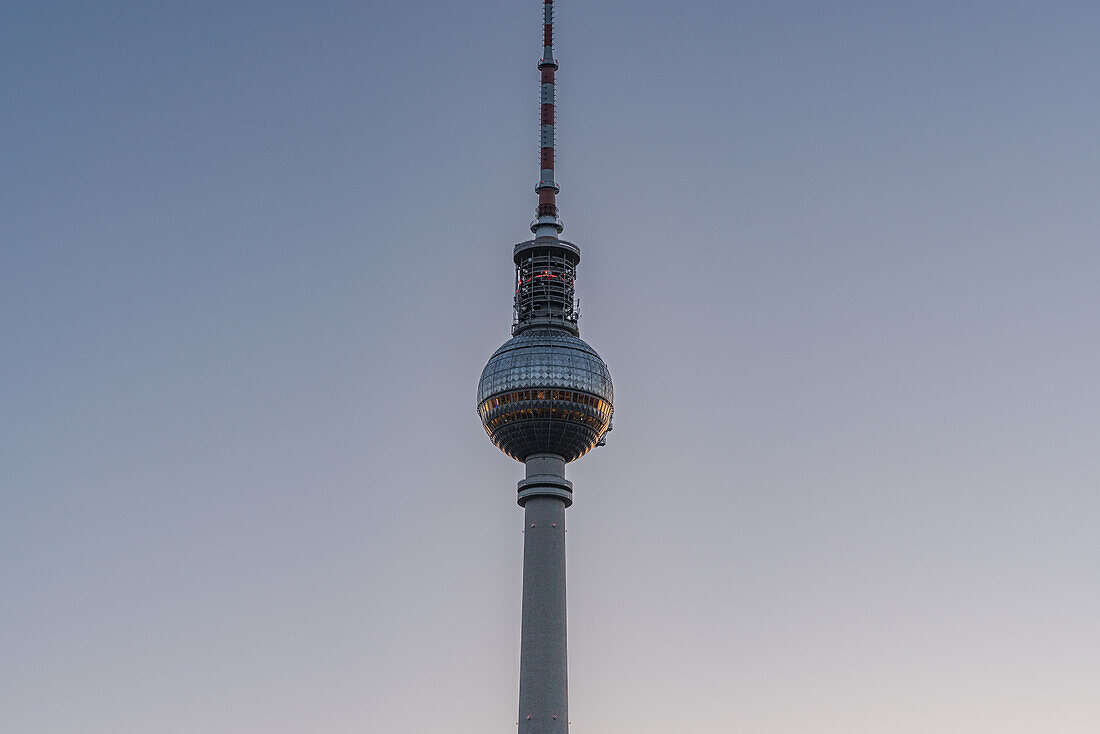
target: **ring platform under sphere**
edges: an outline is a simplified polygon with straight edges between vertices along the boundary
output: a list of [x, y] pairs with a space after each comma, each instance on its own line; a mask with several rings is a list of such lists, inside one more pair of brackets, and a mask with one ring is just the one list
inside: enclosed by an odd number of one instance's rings
[[478, 387], [478, 412], [489, 438], [505, 453], [520, 462], [537, 453], [556, 454], [571, 462], [594, 448], [610, 427], [613, 410], [613, 386], [609, 370], [596, 351], [580, 338], [560, 329], [536, 328], [523, 331], [496, 350], [484, 368]]

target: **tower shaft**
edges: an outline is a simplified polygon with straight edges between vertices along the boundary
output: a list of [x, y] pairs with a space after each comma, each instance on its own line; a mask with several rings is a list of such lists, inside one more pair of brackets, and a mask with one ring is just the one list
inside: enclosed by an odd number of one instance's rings
[[565, 509], [571, 502], [571, 486], [564, 478], [565, 460], [558, 456], [543, 454], [530, 457], [526, 462], [527, 478], [519, 485], [519, 501], [524, 507], [524, 544], [519, 711], [519, 734], [566, 734], [568, 730], [565, 526]]

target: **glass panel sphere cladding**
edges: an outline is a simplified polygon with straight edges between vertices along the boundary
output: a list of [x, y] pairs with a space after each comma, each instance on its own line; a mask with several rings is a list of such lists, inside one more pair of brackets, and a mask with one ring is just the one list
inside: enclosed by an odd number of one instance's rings
[[537, 453], [557, 454], [569, 461], [579, 458], [596, 446], [610, 427], [613, 411], [613, 386], [609, 370], [596, 351], [580, 338], [559, 329], [535, 328], [523, 331], [496, 350], [484, 368], [478, 387], [478, 412], [489, 438], [505, 453], [520, 462]]

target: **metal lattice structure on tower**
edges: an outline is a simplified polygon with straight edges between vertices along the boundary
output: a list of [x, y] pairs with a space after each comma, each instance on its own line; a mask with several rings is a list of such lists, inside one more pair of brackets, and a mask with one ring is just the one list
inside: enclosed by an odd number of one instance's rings
[[527, 477], [518, 484], [518, 502], [524, 509], [524, 556], [518, 734], [567, 734], [568, 726], [565, 575], [565, 511], [572, 503], [572, 483], [565, 479], [565, 465], [600, 445], [611, 426], [614, 399], [611, 375], [598, 353], [579, 337], [575, 283], [581, 248], [558, 237], [563, 230], [556, 199], [560, 190], [555, 178], [555, 76], [559, 67], [553, 52], [554, 0], [544, 0], [543, 53], [538, 65], [541, 77], [540, 108], [540, 177], [535, 189], [539, 199], [531, 228], [534, 238], [517, 244], [512, 251], [516, 272], [512, 337], [489, 358], [477, 388], [477, 409], [483, 426], [493, 443], [509, 456], [525, 464]]

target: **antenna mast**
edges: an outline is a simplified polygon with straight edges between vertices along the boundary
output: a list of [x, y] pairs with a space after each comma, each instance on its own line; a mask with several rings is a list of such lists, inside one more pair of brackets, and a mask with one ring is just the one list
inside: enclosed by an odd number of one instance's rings
[[555, 180], [555, 75], [558, 65], [553, 53], [553, 0], [544, 0], [544, 26], [543, 55], [538, 65], [541, 76], [540, 178], [535, 190], [538, 195], [536, 218], [531, 227], [536, 237], [555, 236], [564, 229], [558, 217], [556, 198], [559, 188]]

